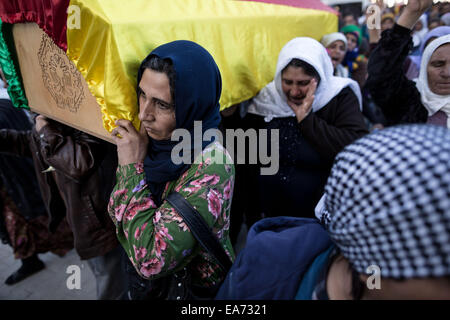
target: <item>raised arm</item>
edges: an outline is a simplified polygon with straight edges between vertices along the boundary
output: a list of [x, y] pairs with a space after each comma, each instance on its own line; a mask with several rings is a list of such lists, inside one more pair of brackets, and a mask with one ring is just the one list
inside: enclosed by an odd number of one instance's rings
[[408, 80], [403, 70], [403, 66], [407, 56], [412, 46], [411, 34], [411, 30], [419, 18], [432, 3], [432, 0], [411, 0], [408, 4], [392, 29], [385, 30], [377, 46], [371, 54], [368, 65], [368, 78], [366, 83], [366, 87], [370, 92], [373, 99], [382, 110], [390, 124], [414, 122], [422, 122], [426, 121], [427, 115], [426, 110], [420, 105], [420, 95], [413, 81]]
[[422, 14], [426, 12], [426, 10], [430, 8], [433, 4], [433, 0], [409, 0], [408, 3], [399, 18], [397, 22], [398, 25], [402, 26], [411, 30], [419, 19]]
[[[381, 33], [381, 25], [377, 25], [377, 21], [381, 23], [381, 16], [386, 7], [383, 0], [376, 0], [376, 3], [372, 5], [367, 9], [369, 13], [372, 13], [369, 17], [371, 18], [366, 21], [368, 29], [370, 50], [371, 48], [372, 50], [372, 46], [376, 45], [380, 39]], [[373, 7], [376, 5], [378, 7]], [[370, 52], [372, 51], [371, 49]]]

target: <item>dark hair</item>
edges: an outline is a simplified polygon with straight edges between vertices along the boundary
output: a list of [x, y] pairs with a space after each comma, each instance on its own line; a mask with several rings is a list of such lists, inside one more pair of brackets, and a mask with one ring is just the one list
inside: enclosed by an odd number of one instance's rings
[[366, 56], [368, 56], [370, 50], [369, 43], [366, 38], [363, 37], [361, 41], [361, 43], [359, 47], [359, 54]]
[[426, 25], [430, 26], [432, 23], [436, 22], [440, 25], [439, 26], [441, 25], [441, 21], [440, 18], [436, 17], [432, 17], [434, 18], [430, 18], [428, 21], [428, 24]]
[[175, 81], [176, 75], [174, 67], [172, 61], [168, 59], [162, 59], [156, 55], [152, 55], [141, 67], [143, 72], [147, 68], [158, 72], [166, 74], [169, 80], [170, 90], [172, 100], [175, 105]]
[[302, 68], [305, 74], [314, 78], [317, 80], [317, 86], [319, 85], [320, 81], [320, 77], [318, 73], [314, 67], [308, 63], [302, 60], [295, 58], [293, 58], [286, 67], [282, 70], [281, 74], [283, 74], [286, 69], [291, 66], [297, 68]]
[[348, 16], [352, 16], [352, 18], [356, 20], [356, 15], [354, 13], [350, 12], [347, 12], [341, 16], [344, 18]]

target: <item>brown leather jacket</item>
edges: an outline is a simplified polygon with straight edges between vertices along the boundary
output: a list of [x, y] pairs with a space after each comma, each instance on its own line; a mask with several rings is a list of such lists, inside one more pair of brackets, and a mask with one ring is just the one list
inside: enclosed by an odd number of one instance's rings
[[115, 228], [107, 212], [109, 197], [115, 183], [115, 172], [117, 165], [117, 155], [114, 145], [100, 140], [82, 132], [52, 121], [48, 125], [42, 128], [39, 134], [34, 130], [28, 131], [19, 131], [7, 129], [0, 130], [0, 151], [25, 156], [32, 156], [43, 198], [50, 216], [50, 231], [54, 231], [65, 215], [74, 234], [74, 246], [81, 259], [88, 259], [105, 254], [116, 247], [118, 243], [115, 233]]

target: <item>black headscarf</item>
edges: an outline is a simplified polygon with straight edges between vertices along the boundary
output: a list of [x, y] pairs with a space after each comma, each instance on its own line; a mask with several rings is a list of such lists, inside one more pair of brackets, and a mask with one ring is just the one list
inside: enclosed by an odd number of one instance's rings
[[[220, 120], [220, 108], [219, 101], [221, 93], [221, 77], [220, 72], [212, 56], [201, 46], [191, 41], [177, 40], [160, 46], [152, 51], [142, 62], [138, 72], [137, 82], [138, 90], [140, 81], [145, 70], [143, 66], [152, 56], [170, 60], [172, 63], [176, 74], [174, 86], [175, 97], [174, 97], [176, 121], [176, 129], [183, 128], [189, 131], [194, 138], [194, 121], [202, 121], [202, 131], [218, 127]], [[144, 168], [146, 176], [146, 181], [157, 205], [160, 205], [162, 201], [161, 197], [167, 182], [175, 180], [179, 177], [190, 167], [191, 163], [174, 164], [171, 159], [172, 148], [180, 142], [168, 140], [158, 141], [149, 137], [148, 153], [144, 161]], [[201, 148], [205, 148], [211, 141], [204, 141]], [[194, 143], [192, 142], [191, 155], [194, 155]]]

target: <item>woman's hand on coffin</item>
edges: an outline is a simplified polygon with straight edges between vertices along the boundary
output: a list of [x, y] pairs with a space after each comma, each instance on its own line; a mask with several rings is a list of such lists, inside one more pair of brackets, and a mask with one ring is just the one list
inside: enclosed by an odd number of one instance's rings
[[148, 137], [143, 126], [141, 126], [140, 133], [136, 130], [130, 121], [124, 119], [120, 119], [116, 121], [117, 127], [112, 130], [111, 134], [113, 139], [117, 146], [118, 158], [119, 165], [125, 165], [138, 162], [143, 161], [147, 153]]
[[40, 132], [42, 128], [49, 124], [46, 117], [42, 115], [38, 115], [35, 119], [35, 124], [36, 132]]

